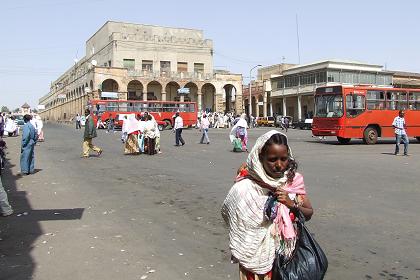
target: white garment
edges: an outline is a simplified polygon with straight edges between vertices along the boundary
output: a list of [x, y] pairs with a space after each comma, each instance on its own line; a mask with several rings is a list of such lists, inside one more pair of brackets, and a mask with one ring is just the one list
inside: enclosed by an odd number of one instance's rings
[[145, 122], [144, 135], [145, 137], [154, 139], [155, 137], [156, 139], [155, 126], [155, 122], [152, 120], [150, 120]]
[[6, 122], [6, 124], [4, 130], [9, 133], [12, 133], [16, 131], [18, 127], [17, 126], [15, 122], [15, 121], [10, 118], [8, 118]]
[[[276, 251], [280, 249], [281, 239], [278, 235], [272, 235], [272, 229], [276, 226], [272, 223], [264, 220], [264, 210], [265, 204], [268, 198], [268, 190], [259, 186], [259, 185], [248, 178], [238, 182], [233, 185], [223, 203], [221, 211], [223, 217], [229, 227], [230, 249], [232, 254], [245, 269], [257, 274], [264, 274], [272, 270], [272, 266], [276, 255]], [[282, 178], [276, 179], [267, 175], [260, 161], [259, 156], [262, 148], [266, 142], [272, 135], [280, 132], [272, 130], [259, 137], [247, 160], [247, 169], [252, 177], [262, 181], [274, 187], [283, 187], [287, 180], [287, 172]], [[292, 156], [290, 149], [288, 153]]]
[[179, 116], [175, 118], [174, 130], [175, 129], [183, 128], [184, 127], [183, 123], [183, 119]]
[[238, 121], [233, 127], [231, 130], [229, 137], [231, 142], [233, 142], [236, 137], [236, 129], [239, 127], [244, 127], [245, 129], [245, 135], [247, 138], [247, 133], [248, 125], [244, 117], [241, 117]]

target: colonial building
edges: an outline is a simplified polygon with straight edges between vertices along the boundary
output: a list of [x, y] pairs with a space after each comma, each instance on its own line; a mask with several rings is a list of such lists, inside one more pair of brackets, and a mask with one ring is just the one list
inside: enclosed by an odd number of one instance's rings
[[[108, 21], [86, 42], [86, 55], [72, 67], [51, 84], [50, 92], [40, 99], [40, 105], [44, 105], [45, 109], [40, 113], [44, 119], [57, 120], [66, 120], [83, 111], [91, 99], [117, 98], [123, 100], [196, 101], [199, 110], [216, 111], [222, 112], [231, 111], [239, 113], [243, 111], [242, 90], [242, 75], [213, 70], [213, 40], [205, 39], [201, 30], [181, 28], [175, 28], [138, 24]], [[178, 95], [179, 88], [189, 88], [189, 95]]]
[[[264, 67], [258, 68], [257, 79], [252, 81], [251, 82], [251, 104], [252, 108], [251, 110], [253, 115], [259, 117], [273, 116], [273, 111], [271, 99], [271, 86], [270, 79], [272, 75], [281, 75], [285, 70], [297, 65], [295, 64], [287, 64], [283, 63], [281, 64], [277, 64]], [[250, 93], [249, 89], [250, 85], [243, 85], [243, 89], [242, 93], [244, 102], [244, 107], [247, 114], [249, 113], [249, 103]]]
[[292, 116], [295, 120], [313, 117], [314, 99], [314, 94], [317, 87], [324, 86], [342, 84], [350, 84], [354, 85], [359, 84], [381, 86], [392, 86], [393, 72], [385, 71], [381, 65], [375, 65], [352, 61], [338, 60], [329, 60], [308, 64], [295, 66], [283, 71], [282, 75], [271, 75], [271, 98], [273, 114], [287, 115]]

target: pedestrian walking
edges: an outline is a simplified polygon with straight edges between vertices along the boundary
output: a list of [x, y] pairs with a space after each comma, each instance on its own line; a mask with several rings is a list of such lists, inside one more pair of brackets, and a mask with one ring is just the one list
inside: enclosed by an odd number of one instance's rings
[[238, 121], [236, 123], [233, 127], [229, 135], [231, 143], [234, 145], [234, 150], [236, 149], [235, 145], [238, 141], [235, 139], [240, 139], [242, 146], [242, 151], [246, 151], [248, 152], [247, 146], [248, 140], [248, 133], [247, 128], [248, 130], [248, 124], [246, 120], [246, 115], [242, 114]]
[[287, 133], [289, 126], [290, 123], [289, 118], [285, 117], [284, 118], [284, 124], [285, 132]]
[[222, 215], [228, 226], [230, 242], [229, 244], [233, 260], [239, 262], [240, 280], [253, 279], [271, 279], [273, 265], [276, 255], [282, 256], [287, 259], [292, 256], [296, 245], [298, 233], [294, 226], [298, 213], [302, 213], [307, 221], [313, 215], [313, 209], [307, 196], [302, 174], [297, 173], [297, 164], [293, 157], [286, 135], [277, 131], [272, 130], [259, 137], [256, 143], [248, 157], [247, 162], [239, 172], [236, 182], [230, 190], [222, 206]]
[[148, 155], [152, 155], [156, 154], [156, 129], [157, 127], [153, 118], [150, 114], [147, 114], [147, 119], [145, 123], [144, 133], [145, 145], [145, 151]]
[[0, 137], [1, 139], [4, 135], [5, 119], [5, 113], [1, 113], [0, 116]]
[[83, 146], [83, 158], [89, 158], [90, 154], [89, 155], [90, 150], [91, 150], [95, 151], [98, 155], [98, 156], [102, 154], [103, 150], [92, 143], [92, 139], [97, 137], [97, 134], [93, 119], [91, 115], [90, 114], [90, 110], [86, 108], [85, 113], [86, 120], [85, 125]]
[[112, 130], [114, 134], [116, 132], [115, 129], [115, 120], [113, 116], [110, 116], [110, 118], [108, 120], [107, 130], [106, 133], [109, 133], [110, 130]]
[[404, 145], [404, 156], [408, 156], [408, 147], [409, 141], [406, 132], [406, 128], [407, 128], [404, 116], [405, 116], [405, 114], [404, 110], [400, 110], [399, 112], [399, 116], [395, 117], [393, 122], [392, 125], [394, 127], [395, 131], [396, 143], [394, 155], [398, 155], [399, 151], [399, 147], [401, 140], [403, 141]]
[[13, 210], [8, 200], [8, 197], [6, 192], [4, 188], [1, 179], [0, 181], [0, 206], [1, 214], [3, 217], [12, 215], [13, 214]]
[[210, 144], [210, 141], [208, 136], [208, 132], [210, 124], [208, 119], [207, 118], [206, 114], [203, 114], [202, 119], [201, 117], [200, 128], [201, 133], [202, 131], [202, 136], [200, 142], [200, 144], [204, 144], [204, 142], [202, 141], [206, 140], [206, 144]]
[[81, 117], [78, 113], [76, 116], [76, 129], [81, 129]]
[[34, 167], [35, 161], [34, 154], [34, 150], [38, 137], [36, 130], [31, 123], [32, 117], [28, 114], [24, 116], [24, 120], [25, 124], [23, 128], [22, 136], [21, 149], [21, 155], [20, 159], [21, 175], [28, 175], [34, 172]]
[[175, 138], [175, 146], [180, 146], [180, 142], [182, 146], [185, 145], [185, 142], [182, 137], [183, 124], [183, 120], [178, 111], [177, 113], [176, 111], [174, 124]]

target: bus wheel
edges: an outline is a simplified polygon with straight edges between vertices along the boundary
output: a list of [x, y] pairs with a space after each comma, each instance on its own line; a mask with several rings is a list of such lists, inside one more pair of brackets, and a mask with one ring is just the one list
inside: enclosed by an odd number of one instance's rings
[[376, 144], [376, 143], [378, 139], [378, 134], [377, 130], [373, 127], [369, 127], [365, 129], [364, 133], [364, 137], [363, 139], [364, 143], [369, 145]]
[[348, 144], [351, 140], [351, 138], [347, 138], [339, 137], [337, 135], [337, 139], [340, 144]]
[[165, 128], [172, 128], [172, 124], [170, 120], [165, 119], [164, 122], [166, 122]]
[[415, 137], [417, 140], [418, 141], [420, 142], [420, 136]]

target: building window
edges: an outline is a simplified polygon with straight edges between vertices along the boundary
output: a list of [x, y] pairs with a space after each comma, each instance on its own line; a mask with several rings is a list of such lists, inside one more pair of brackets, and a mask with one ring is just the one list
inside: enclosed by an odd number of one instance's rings
[[[123, 59], [123, 68], [126, 68], [131, 70], [135, 69], [135, 59]], [[111, 64], [108, 65], [111, 66]]]
[[285, 77], [285, 87], [287, 88], [297, 86], [299, 85], [299, 76], [295, 75], [297, 76], [289, 76]]
[[336, 71], [328, 71], [327, 77], [327, 81], [330, 82], [340, 82], [340, 73]]
[[151, 60], [142, 60], [142, 70], [152, 72], [153, 70], [153, 61]]
[[177, 72], [188, 72], [188, 63], [186, 62], [178, 62], [177, 65]]
[[171, 71], [170, 61], [160, 61], [160, 71], [161, 73], [165, 72], [166, 73], [170, 73]]
[[326, 81], [326, 72], [319, 72], [315, 74], [316, 78], [316, 83], [325, 83]]
[[204, 64], [202, 63], [194, 63], [194, 73], [204, 73]]

